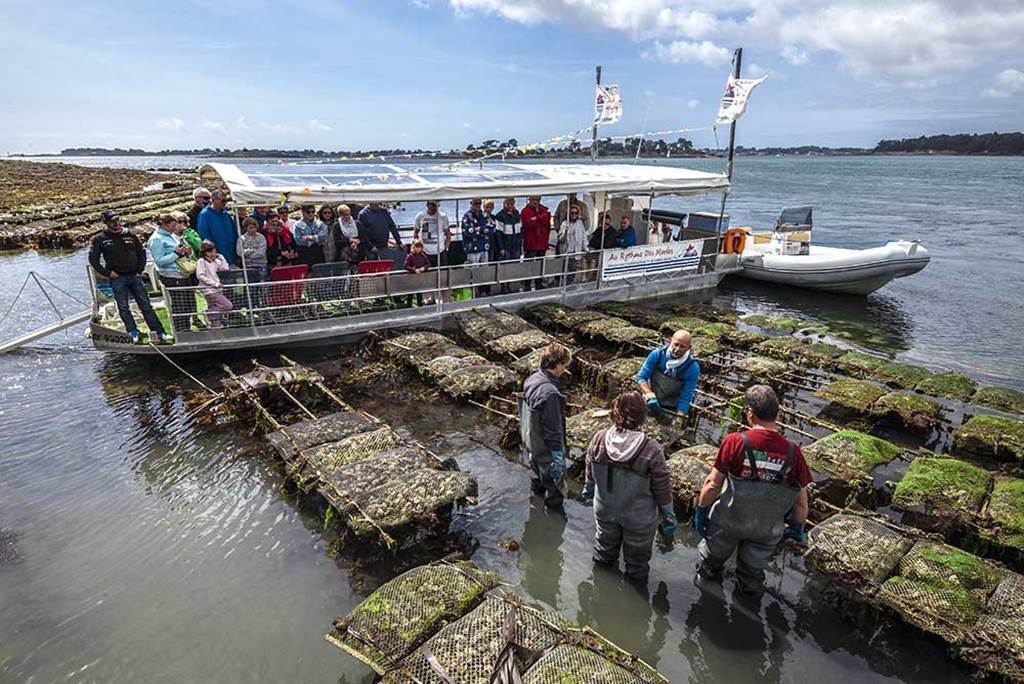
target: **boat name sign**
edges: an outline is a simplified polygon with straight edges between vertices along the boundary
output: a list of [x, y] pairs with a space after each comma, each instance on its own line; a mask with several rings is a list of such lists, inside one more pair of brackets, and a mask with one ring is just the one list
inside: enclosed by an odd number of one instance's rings
[[626, 248], [605, 250], [602, 271], [602, 280], [612, 280], [679, 271], [695, 271], [699, 265], [704, 241], [699, 240], [692, 242], [681, 241], [664, 244], [642, 245]]

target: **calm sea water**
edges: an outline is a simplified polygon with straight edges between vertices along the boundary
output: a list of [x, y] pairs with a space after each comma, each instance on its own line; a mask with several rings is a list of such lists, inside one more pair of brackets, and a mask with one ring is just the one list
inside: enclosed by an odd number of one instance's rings
[[[163, 362], [97, 354], [75, 329], [0, 358], [0, 528], [13, 536], [18, 560], [0, 565], [0, 681], [233, 681], [361, 682], [370, 672], [320, 639], [333, 617], [351, 610], [373, 585], [326, 555], [319, 520], [308, 517], [281, 493], [281, 475], [272, 457], [241, 430], [203, 431], [184, 418], [184, 394], [196, 386]], [[962, 681], [963, 675], [936, 646], [897, 627], [863, 632], [831, 611], [798, 559], [786, 558], [771, 573], [772, 595], [754, 610], [734, 601], [730, 593], [700, 591], [692, 582], [696, 540], [684, 532], [673, 550], [655, 555], [649, 599], [592, 568], [588, 555], [594, 528], [589, 510], [569, 504], [566, 520], [549, 516], [527, 498], [527, 473], [490, 449], [498, 430], [477, 413], [442, 401], [398, 401], [384, 391], [365, 400], [364, 406], [458, 460], [481, 480], [481, 504], [455, 522], [481, 542], [474, 560], [497, 571], [527, 595], [579, 621], [588, 622], [677, 681]], [[726, 284], [715, 298], [740, 309], [792, 314], [851, 329], [914, 362], [966, 371], [981, 379], [1024, 387], [1024, 364], [1016, 336], [1024, 326], [1019, 268], [1006, 247], [1020, 239], [1024, 214], [1024, 159], [916, 158], [740, 158], [729, 208], [734, 224], [769, 225], [781, 205], [815, 204], [817, 240], [839, 245], [875, 244], [894, 237], [920, 237], [934, 256], [928, 269], [864, 299], [829, 297], [743, 283]], [[0, 255], [0, 317], [31, 269], [69, 293], [54, 296], [64, 311], [78, 310], [72, 296], [85, 299], [83, 252]], [[30, 290], [0, 327], [3, 337], [48, 321], [52, 315], [43, 296]], [[203, 382], [216, 383], [222, 360], [244, 367], [248, 354], [187, 365]], [[351, 353], [334, 347], [294, 352], [300, 360], [311, 361]], [[677, 202], [679, 207], [715, 209], [715, 200]], [[498, 548], [506, 536], [522, 541], [518, 554]], [[170, 161], [132, 158], [125, 165], [170, 166]], [[691, 167], [718, 168], [716, 160], [686, 160]]]

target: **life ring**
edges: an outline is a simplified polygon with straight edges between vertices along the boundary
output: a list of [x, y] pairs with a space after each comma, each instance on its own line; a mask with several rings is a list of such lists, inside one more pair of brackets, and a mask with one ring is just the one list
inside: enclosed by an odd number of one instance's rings
[[731, 227], [726, 232], [723, 239], [723, 247], [722, 252], [726, 254], [741, 254], [744, 250], [747, 235], [751, 229], [747, 227]]

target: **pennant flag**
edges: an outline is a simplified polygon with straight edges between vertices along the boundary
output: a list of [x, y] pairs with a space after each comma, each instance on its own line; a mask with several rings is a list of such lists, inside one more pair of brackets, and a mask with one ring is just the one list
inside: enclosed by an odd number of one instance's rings
[[597, 85], [595, 105], [594, 124], [599, 125], [611, 124], [619, 121], [622, 117], [622, 104], [621, 97], [618, 85], [606, 85], [608, 86]]
[[751, 91], [768, 77], [764, 76], [759, 79], [736, 79], [730, 74], [715, 120], [715, 125], [732, 123], [739, 119], [745, 112]]

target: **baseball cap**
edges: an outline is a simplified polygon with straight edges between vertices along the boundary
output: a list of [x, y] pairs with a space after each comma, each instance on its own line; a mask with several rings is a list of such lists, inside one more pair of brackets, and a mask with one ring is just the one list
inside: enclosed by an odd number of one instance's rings
[[118, 220], [119, 216], [115, 210], [109, 209], [103, 211], [100, 216], [100, 220], [105, 223], [112, 223], [117, 220]]

